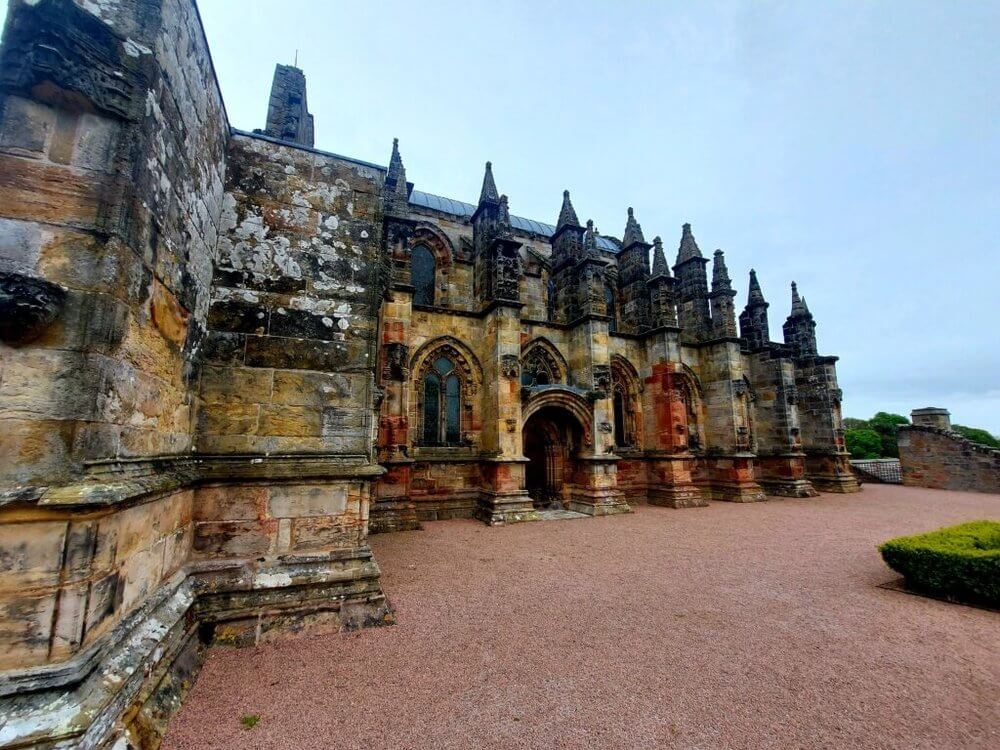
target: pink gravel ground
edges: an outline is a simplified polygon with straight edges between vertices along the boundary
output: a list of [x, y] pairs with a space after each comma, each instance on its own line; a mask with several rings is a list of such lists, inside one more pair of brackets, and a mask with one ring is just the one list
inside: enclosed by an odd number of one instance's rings
[[[533, 523], [491, 529], [471, 521], [429, 523], [425, 530], [372, 537], [372, 544], [400, 624], [348, 634], [297, 634], [251, 649], [215, 648], [164, 741], [166, 750], [221, 748], [936, 748], [1000, 748], [1000, 614], [878, 588], [896, 577], [881, 561], [874, 546], [886, 538], [978, 518], [1000, 518], [1000, 496], [868, 485], [861, 494], [745, 505], [716, 503], [705, 509], [675, 510], [641, 506], [630, 516]], [[244, 714], [259, 714], [262, 720], [250, 731], [239, 725]]]

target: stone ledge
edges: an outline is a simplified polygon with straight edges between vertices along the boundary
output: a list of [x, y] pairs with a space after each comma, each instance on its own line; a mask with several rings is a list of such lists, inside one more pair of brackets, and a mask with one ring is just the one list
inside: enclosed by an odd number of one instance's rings
[[243, 621], [258, 624], [265, 619], [285, 626], [297, 617], [304, 620], [320, 611], [340, 613], [340, 630], [395, 622], [379, 583], [380, 572], [367, 546], [352, 550], [310, 555], [288, 555], [260, 560], [226, 560], [188, 564], [151, 595], [146, 602], [84, 654], [57, 665], [0, 673], [0, 748], [33, 746], [37, 743], [63, 742], [69, 746], [100, 747], [127, 710], [153, 694], [177, 655], [191, 644], [201, 626]]
[[387, 470], [360, 454], [292, 454], [265, 456], [249, 454], [219, 455], [193, 454], [178, 456], [160, 456], [131, 459], [111, 459], [88, 462], [83, 479], [72, 484], [50, 487], [22, 487], [0, 492], [0, 506], [22, 503], [33, 503], [45, 507], [105, 507], [119, 505], [144, 496], [172, 491], [207, 482], [234, 482], [291, 479], [375, 479]]

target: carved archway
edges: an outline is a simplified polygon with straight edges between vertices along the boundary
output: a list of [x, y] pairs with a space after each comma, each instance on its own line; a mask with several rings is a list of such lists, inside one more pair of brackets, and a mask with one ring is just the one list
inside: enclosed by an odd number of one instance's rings
[[704, 396], [700, 380], [695, 372], [687, 365], [680, 363], [679, 370], [672, 373], [670, 398], [683, 404], [686, 417], [685, 434], [687, 447], [696, 450], [704, 447], [703, 421], [703, 410]]
[[420, 223], [414, 229], [409, 243], [411, 247], [420, 244], [427, 246], [432, 252], [439, 267], [445, 267], [451, 265], [455, 254], [452, 242], [441, 230], [432, 224]]
[[530, 417], [542, 409], [550, 407], [561, 409], [569, 413], [580, 426], [582, 437], [582, 447], [593, 450], [593, 437], [591, 427], [593, 416], [592, 405], [582, 396], [567, 388], [552, 387], [533, 394], [526, 404], [522, 405], [522, 424], [527, 424]]
[[547, 405], [536, 410], [525, 420], [522, 435], [523, 450], [528, 462], [525, 468], [525, 487], [528, 491], [536, 508], [563, 508], [569, 498], [569, 489], [576, 479], [578, 457], [582, 451], [583, 432], [580, 423], [572, 413], [560, 407]]
[[[538, 337], [527, 343], [522, 349], [521, 361], [522, 385], [568, 384], [568, 365], [556, 347], [547, 339], [543, 337]], [[540, 376], [544, 373], [544, 379]], [[531, 378], [530, 382], [526, 381]]]

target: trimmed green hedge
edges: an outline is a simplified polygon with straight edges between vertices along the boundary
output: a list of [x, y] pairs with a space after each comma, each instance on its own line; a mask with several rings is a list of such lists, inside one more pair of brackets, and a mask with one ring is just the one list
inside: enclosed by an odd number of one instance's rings
[[889, 540], [879, 547], [882, 557], [890, 567], [904, 576], [909, 587], [934, 595], [1000, 608], [1000, 522], [981, 520], [944, 528], [928, 533]]

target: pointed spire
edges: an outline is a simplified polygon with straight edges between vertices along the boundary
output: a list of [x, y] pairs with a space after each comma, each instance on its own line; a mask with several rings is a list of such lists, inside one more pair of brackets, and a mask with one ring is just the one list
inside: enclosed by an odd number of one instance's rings
[[792, 281], [792, 306], [790, 314], [782, 326], [785, 344], [791, 347], [794, 357], [808, 357], [817, 355], [816, 324], [803, 298], [800, 298], [796, 284]]
[[808, 316], [812, 317], [804, 301], [799, 295], [796, 283], [794, 281], [791, 283], [792, 297], [792, 304], [790, 317]]
[[763, 304], [767, 304], [762, 292], [755, 270], [751, 268], [748, 296], [748, 306], [755, 306]]
[[670, 276], [670, 270], [664, 253], [662, 240], [659, 236], [655, 236], [653, 242], [653, 249], [654, 247], [652, 266], [652, 276]]
[[747, 305], [739, 317], [740, 329], [741, 336], [745, 339], [752, 350], [758, 350], [769, 345], [770, 334], [767, 310], [769, 305], [765, 300], [754, 269], [750, 270], [750, 280]]
[[579, 220], [570, 199], [570, 192], [564, 189], [561, 209], [557, 221], [557, 230], [567, 226], [579, 227]]
[[703, 258], [702, 254], [696, 242], [691, 230], [691, 224], [685, 223], [682, 228], [682, 237], [679, 246], [677, 260], [675, 265], [682, 263], [693, 258]]
[[479, 203], [481, 206], [484, 202], [499, 203], [499, 194], [494, 181], [491, 162], [487, 161], [485, 167], [485, 171]]
[[401, 157], [398, 145], [398, 138], [394, 138], [391, 156], [386, 178], [386, 185], [391, 188], [392, 192], [398, 196], [407, 196], [407, 185], [405, 169]]
[[584, 249], [596, 249], [596, 231], [594, 227], [594, 223], [592, 219], [588, 219], [586, 223], [586, 230], [584, 236]]
[[725, 263], [724, 253], [721, 249], [717, 249], [714, 254], [713, 274], [712, 283], [712, 291], [732, 291], [731, 280], [729, 276], [727, 267]]
[[398, 145], [398, 138], [393, 137], [393, 142], [391, 156], [388, 171], [389, 175], [394, 177], [399, 175], [401, 173], [405, 173]]
[[623, 247], [626, 248], [635, 243], [645, 243], [641, 227], [635, 218], [633, 208], [629, 207], [627, 213], [628, 215], [627, 222], [623, 237]]

